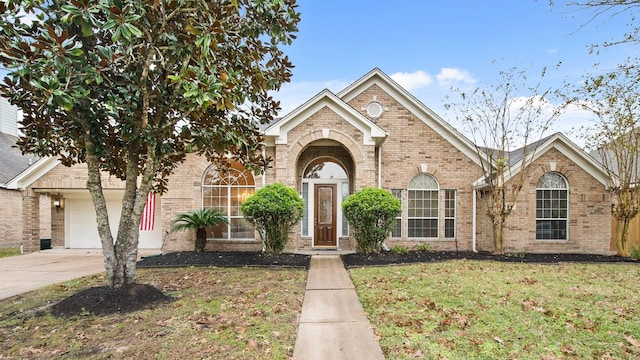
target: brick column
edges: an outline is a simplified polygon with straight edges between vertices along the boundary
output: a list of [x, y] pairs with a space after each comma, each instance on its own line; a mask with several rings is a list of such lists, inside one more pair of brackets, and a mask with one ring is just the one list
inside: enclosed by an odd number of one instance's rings
[[22, 198], [23, 226], [23, 248], [24, 252], [32, 252], [40, 250], [40, 237], [39, 214], [39, 194], [30, 189], [28, 189], [23, 192]]

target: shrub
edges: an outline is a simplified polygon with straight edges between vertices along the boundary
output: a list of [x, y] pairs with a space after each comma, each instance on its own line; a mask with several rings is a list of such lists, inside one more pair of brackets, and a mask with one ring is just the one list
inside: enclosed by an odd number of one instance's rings
[[349, 223], [360, 250], [365, 253], [375, 253], [380, 252], [382, 243], [395, 226], [396, 217], [401, 213], [401, 205], [399, 200], [386, 190], [374, 188], [365, 188], [358, 191], [346, 198], [342, 205], [343, 211]]
[[631, 248], [630, 257], [630, 258], [637, 261], [638, 260], [640, 260], [640, 246], [634, 246]]
[[417, 251], [421, 251], [428, 252], [432, 251], [432, 247], [430, 244], [426, 244], [422, 243], [424, 244], [419, 244], [414, 247], [415, 250]]
[[254, 225], [259, 232], [266, 250], [273, 253], [280, 253], [284, 248], [288, 240], [290, 230], [302, 217], [304, 203], [301, 197], [291, 188], [279, 183], [275, 183], [261, 188], [241, 205], [241, 210], [245, 218]]
[[405, 254], [409, 252], [411, 250], [408, 248], [409, 247], [396, 245], [397, 246], [392, 247], [391, 250], [393, 253], [400, 254]]

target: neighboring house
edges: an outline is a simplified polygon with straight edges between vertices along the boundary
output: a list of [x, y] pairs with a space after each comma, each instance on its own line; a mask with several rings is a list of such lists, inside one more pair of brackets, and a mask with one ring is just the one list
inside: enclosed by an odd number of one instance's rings
[[[227, 214], [230, 223], [209, 229], [207, 248], [225, 250], [257, 250], [261, 248], [260, 238], [239, 211], [241, 202], [265, 184], [281, 182], [296, 189], [305, 201], [303, 221], [291, 233], [287, 250], [328, 249], [354, 250], [356, 245], [341, 211], [341, 203], [350, 194], [365, 187], [380, 187], [388, 190], [402, 202], [402, 213], [386, 244], [412, 247], [418, 244], [428, 244], [437, 250], [468, 250], [491, 251], [493, 247], [491, 226], [482, 197], [480, 159], [473, 144], [379, 69], [374, 69], [337, 94], [324, 90], [287, 115], [264, 128], [265, 153], [273, 159], [272, 167], [258, 177], [236, 163], [229, 171], [221, 172], [203, 158], [191, 154], [169, 179], [167, 192], [156, 200], [154, 231], [141, 231], [141, 247], [154, 247], [169, 251], [193, 249], [194, 233], [169, 233], [172, 218], [178, 213], [204, 207], [220, 208]], [[554, 134], [540, 143], [519, 200], [507, 224], [504, 248], [511, 252], [577, 252], [609, 254], [611, 233], [610, 201], [603, 170], [596, 161], [561, 134]], [[39, 198], [31, 194], [46, 193], [64, 198], [64, 210], [52, 212], [53, 223], [61, 225], [52, 235], [54, 247], [100, 247], [95, 228], [95, 213], [85, 186], [86, 172], [84, 167], [65, 168], [54, 159], [42, 159], [10, 184], [24, 191], [23, 202], [32, 204]], [[117, 219], [122, 190], [121, 183], [105, 176], [112, 226]]]
[[[23, 155], [20, 150], [15, 147], [18, 133], [17, 129], [18, 115], [17, 108], [11, 106], [4, 98], [0, 98], [0, 200], [3, 210], [0, 220], [0, 247], [16, 247], [25, 246], [25, 251], [37, 250], [38, 243], [40, 238], [50, 238], [51, 224], [46, 221], [39, 223], [37, 229], [29, 229], [28, 234], [24, 234], [26, 230], [23, 226], [23, 217], [25, 212], [30, 213], [32, 209], [25, 209], [22, 200], [24, 195], [22, 191], [8, 188], [7, 184], [36, 162], [37, 158], [33, 156]], [[43, 195], [43, 206], [33, 210], [43, 214], [42, 218], [46, 218], [50, 208], [46, 202], [47, 197]], [[32, 234], [38, 240], [25, 243], [25, 236], [31, 238]]]

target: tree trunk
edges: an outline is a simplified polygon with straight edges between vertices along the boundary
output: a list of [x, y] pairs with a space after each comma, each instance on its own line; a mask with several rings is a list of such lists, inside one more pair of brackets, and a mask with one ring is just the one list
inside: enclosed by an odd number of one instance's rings
[[107, 280], [110, 286], [114, 284], [116, 268], [116, 253], [113, 238], [110, 227], [106, 203], [102, 190], [101, 177], [99, 166], [99, 160], [92, 155], [91, 151], [87, 151], [86, 159], [88, 170], [88, 174], [87, 187], [92, 198], [96, 214], [97, 227], [101, 242], [103, 251], [105, 269], [107, 276]]
[[138, 153], [133, 148], [129, 151], [131, 158], [128, 163], [120, 222], [116, 241], [114, 242], [109, 223], [108, 213], [101, 182], [100, 160], [92, 155], [90, 140], [89, 142], [86, 160], [88, 168], [88, 176], [87, 187], [90, 191], [96, 212], [98, 231], [101, 241], [104, 258], [105, 269], [109, 286], [113, 288], [120, 288], [124, 285], [134, 283], [136, 279], [136, 264], [138, 251], [139, 229], [140, 219], [146, 203], [146, 198], [151, 188], [151, 180], [155, 171], [155, 167], [152, 158], [147, 162], [139, 189], [138, 180], [140, 174], [137, 161]]
[[493, 222], [492, 226], [494, 242], [494, 249], [493, 253], [499, 255], [503, 254], [504, 250], [503, 251], [504, 235], [505, 221], [505, 217], [497, 215], [493, 217], [492, 222]]
[[202, 252], [205, 250], [206, 242], [206, 228], [202, 227], [201, 227], [196, 230], [195, 251], [198, 252]]
[[616, 218], [617, 225], [616, 228], [616, 235], [617, 255], [625, 257], [629, 257], [630, 253], [627, 245], [628, 239], [629, 227], [631, 219], [628, 218], [628, 217]]

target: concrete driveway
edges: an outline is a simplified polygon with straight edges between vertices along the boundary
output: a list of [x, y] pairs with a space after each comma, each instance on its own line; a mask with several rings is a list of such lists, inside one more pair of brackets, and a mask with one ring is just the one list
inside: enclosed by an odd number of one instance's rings
[[104, 272], [104, 264], [101, 250], [61, 250], [55, 249], [10, 257], [0, 258], [0, 299], [6, 298], [37, 289], [41, 287], [97, 273]]

